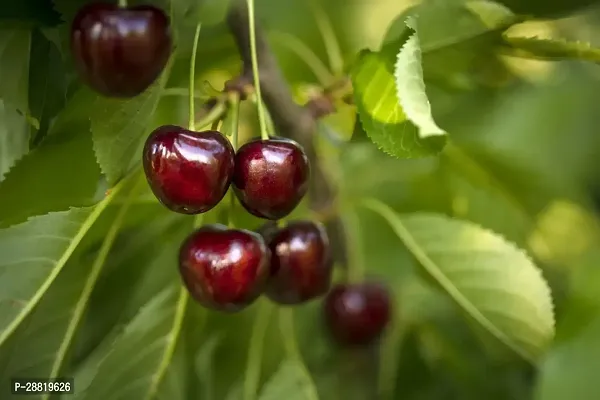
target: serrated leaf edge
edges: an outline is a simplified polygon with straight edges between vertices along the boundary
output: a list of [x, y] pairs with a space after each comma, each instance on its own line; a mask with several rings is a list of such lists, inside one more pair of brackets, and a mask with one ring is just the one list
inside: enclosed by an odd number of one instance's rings
[[28, 299], [27, 303], [7, 327], [0, 333], [0, 346], [2, 346], [6, 341], [15, 331], [40, 301], [57, 277], [89, 230], [107, 207], [121, 190], [128, 179], [122, 179], [103, 200], [93, 207], [79, 208], [71, 208], [67, 211], [57, 212], [53, 212], [28, 218], [26, 222], [6, 228], [6, 230], [26, 224], [36, 218], [41, 218], [45, 215], [62, 213], [65, 214], [75, 210], [91, 210], [90, 214], [86, 217], [81, 226], [62, 255], [57, 261], [50, 273], [32, 297]]
[[[459, 292], [452, 282], [448, 281], [445, 275], [429, 265], [431, 261], [428, 255], [422, 252], [419, 245], [415, 243], [412, 235], [404, 225], [400, 216], [388, 206], [375, 199], [367, 199], [362, 201], [362, 205], [384, 218], [393, 230], [419, 262], [427, 271], [462, 308], [466, 311], [483, 327], [513, 351], [529, 362], [535, 363], [535, 356], [522, 349], [501, 331], [479, 311], [477, 307], [474, 305]], [[550, 306], [552, 334], [554, 334], [556, 324], [555, 315], [555, 307], [549, 286], [541, 271], [526, 252], [507, 239], [502, 235], [473, 222], [444, 216], [449, 220], [468, 224], [484, 232], [500, 239], [512, 250], [519, 253], [534, 266], [534, 272], [543, 284], [544, 294], [547, 298]], [[440, 217], [437, 213], [421, 212], [412, 215]]]
[[[524, 51], [536, 57], [543, 59], [579, 59], [596, 63], [600, 63], [600, 48], [594, 47], [590, 42], [580, 41], [572, 41], [562, 38], [541, 38], [537, 36], [512, 36], [504, 34], [502, 37], [506, 44], [515, 49]], [[524, 43], [557, 46], [564, 46], [561, 50], [565, 51], [564, 55], [547, 55], [535, 52], [532, 48], [528, 47], [524, 48], [519, 46], [519, 42]]]
[[[410, 17], [405, 21], [406, 26], [414, 32], [402, 46], [398, 52], [394, 72], [396, 92], [399, 103], [406, 117], [417, 126], [420, 138], [424, 139], [435, 136], [444, 136], [448, 134], [437, 125], [432, 115], [431, 105], [427, 96], [423, 75], [422, 62], [422, 53], [418, 36], [416, 18]], [[405, 67], [410, 64], [415, 64], [416, 77], [405, 77]], [[408, 87], [411, 79], [416, 86], [412, 88]], [[416, 101], [407, 100], [416, 96]], [[411, 53], [409, 50], [413, 45], [414, 49]], [[412, 96], [404, 95], [410, 92]]]

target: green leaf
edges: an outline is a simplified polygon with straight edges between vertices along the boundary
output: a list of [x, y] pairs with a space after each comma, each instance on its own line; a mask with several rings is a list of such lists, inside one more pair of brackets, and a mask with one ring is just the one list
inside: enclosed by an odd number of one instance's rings
[[176, 16], [176, 19], [182, 18], [184, 22], [190, 23], [195, 25], [199, 22], [205, 25], [212, 25], [217, 24], [223, 21], [229, 8], [230, 0], [173, 0], [173, 5]]
[[[447, 146], [442, 156], [443, 164], [443, 173], [452, 205], [452, 210], [455, 216], [472, 221], [496, 232], [502, 233], [505, 237], [521, 246], [527, 245], [527, 240], [535, 225], [535, 212], [530, 209], [528, 204], [518, 195], [518, 189], [515, 180], [510, 181], [491, 168], [472, 155], [468, 148], [459, 146], [454, 143]], [[490, 213], [491, 206], [495, 212]]]
[[[145, 92], [133, 98], [125, 100], [113, 99], [97, 96], [90, 110], [91, 127], [94, 143], [94, 148], [98, 162], [107, 178], [109, 184], [113, 184], [126, 174], [131, 168], [140, 163], [141, 157], [141, 152], [145, 138], [154, 127], [150, 126], [164, 86], [169, 74], [170, 66], [167, 66], [161, 78]], [[86, 92], [90, 89], [81, 89]]]
[[428, 274], [444, 291], [454, 301], [472, 318], [491, 334], [519, 355], [530, 361], [534, 361], [542, 355], [554, 337], [554, 317], [552, 299], [549, 288], [540, 271], [524, 252], [494, 233], [471, 223], [433, 214], [412, 214], [401, 217], [388, 207], [378, 201], [367, 201], [365, 206], [382, 216], [390, 223], [394, 231]]
[[520, 17], [516, 16], [510, 9], [494, 1], [484, 0], [466, 0], [464, 6], [467, 9], [476, 15], [484, 25], [491, 29], [505, 28], [512, 23], [517, 23], [520, 19]]
[[36, 142], [40, 140], [47, 132], [52, 118], [66, 105], [67, 91], [67, 82], [66, 69], [60, 52], [55, 43], [47, 39], [46, 36], [37, 30], [32, 33], [31, 58], [29, 77], [29, 90], [28, 99], [30, 112], [31, 116], [39, 122], [39, 130], [36, 135]]
[[195, 366], [196, 378], [201, 382], [201, 386], [203, 389], [202, 399], [207, 400], [215, 400], [214, 385], [213, 378], [214, 380], [214, 360], [216, 352], [222, 341], [223, 337], [217, 334], [214, 334], [207, 339], [198, 351], [195, 361]]
[[16, 109], [27, 116], [29, 111], [28, 102], [29, 78], [29, 68], [31, 37], [31, 31], [26, 29], [16, 29], [0, 28], [0, 75], [2, 78], [0, 81], [0, 99], [4, 100], [6, 104], [16, 107]]
[[81, 396], [86, 399], [116, 399], [123, 398], [152, 399], [155, 395], [166, 368], [171, 360], [181, 324], [183, 313], [182, 307], [187, 301], [187, 293], [184, 288], [180, 288], [179, 282], [173, 282], [168, 287], [153, 298], [135, 317], [127, 326], [120, 337], [115, 341], [110, 351], [101, 363], [91, 384]]
[[59, 274], [89, 229], [109, 203], [110, 197], [94, 208], [78, 209], [35, 217], [24, 223], [0, 230], [0, 253], [3, 257], [0, 261], [3, 277], [0, 286], [0, 347], [10, 337], [39, 303]]
[[53, 7], [51, 0], [21, 0], [21, 1], [10, 2], [10, 6], [6, 5], [0, 8], [0, 22], [7, 22], [42, 26], [53, 26], [60, 23], [60, 16]]
[[598, 289], [600, 282], [600, 270], [597, 265], [600, 257], [600, 251], [597, 247], [589, 253], [573, 268], [574, 273], [570, 283], [566, 303], [563, 307], [557, 330], [557, 338], [540, 368], [539, 376], [535, 389], [533, 399], [538, 400], [560, 400], [566, 398], [586, 400], [593, 400], [600, 389], [600, 384], [596, 373], [600, 358], [600, 297]]
[[307, 396], [307, 383], [301, 366], [296, 361], [287, 360], [282, 363], [277, 371], [264, 386], [260, 393], [259, 400], [279, 400], [284, 398], [291, 400], [315, 400]]
[[392, 44], [385, 47], [379, 52], [363, 51], [351, 72], [354, 91], [355, 101], [362, 125], [367, 134], [380, 149], [388, 154], [401, 158], [412, 158], [430, 156], [440, 152], [444, 145], [445, 141], [443, 137], [419, 138], [416, 127], [406, 119], [406, 115], [399, 102], [396, 90], [393, 65], [399, 45]]
[[425, 83], [423, 78], [421, 46], [415, 20], [410, 18], [406, 23], [413, 33], [404, 44], [400, 50], [395, 67], [395, 75], [397, 95], [401, 106], [406, 116], [419, 129], [419, 137], [423, 139], [434, 136], [445, 136], [446, 132], [439, 127], [434, 120], [425, 88]]
[[508, 48], [504, 49], [510, 55], [543, 60], [567, 60], [571, 59], [588, 61], [596, 63], [600, 63], [600, 49], [593, 47], [590, 43], [577, 41], [575, 42], [562, 39], [544, 39], [533, 37], [512, 37], [508, 35], [503, 35], [503, 39]]
[[[17, 112], [14, 108], [5, 104], [4, 101], [0, 100], [0, 183], [3, 181], [6, 174], [15, 163], [18, 160], [29, 150], [29, 126], [24, 117]], [[0, 203], [2, 202], [0, 195]], [[0, 193], [3, 191], [0, 188]]]
[[[385, 43], [391, 43], [400, 35], [406, 36], [413, 30], [417, 30], [422, 57], [423, 76], [426, 82], [432, 81], [441, 86], [456, 90], [468, 90], [485, 83], [497, 74], [499, 61], [497, 60], [496, 49], [500, 40], [501, 32], [520, 20], [511, 12], [498, 4], [486, 1], [442, 0], [430, 0], [413, 7], [396, 19], [387, 33]], [[415, 20], [411, 27], [406, 26], [406, 20]]]
[[406, 25], [407, 19], [416, 18], [416, 25], [409, 28], [419, 29], [423, 53], [454, 46], [495, 30], [503, 30], [520, 21], [521, 18], [517, 16], [507, 8], [493, 1], [483, 0], [430, 0], [408, 9], [397, 18], [387, 30], [384, 42], [389, 43], [395, 41], [409, 29]]
[[74, 130], [64, 132], [48, 138], [43, 144], [26, 155], [9, 171], [4, 180], [0, 184], [0, 228], [24, 221], [29, 217], [55, 211], [64, 211], [71, 207], [88, 206], [93, 204], [103, 192], [99, 191], [100, 171], [93, 153], [91, 136], [87, 130], [78, 131]]
[[27, 378], [50, 377], [53, 363], [59, 356], [59, 349], [61, 342], [65, 336], [71, 319], [75, 311], [75, 306], [81, 295], [88, 271], [85, 265], [77, 262], [70, 262], [52, 285], [38, 305], [25, 321], [20, 325], [12, 336], [0, 348], [0, 380], [8, 379], [15, 376]]

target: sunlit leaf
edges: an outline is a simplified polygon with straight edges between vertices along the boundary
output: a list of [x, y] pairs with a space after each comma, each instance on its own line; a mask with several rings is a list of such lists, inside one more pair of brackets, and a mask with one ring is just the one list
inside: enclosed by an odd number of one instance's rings
[[433, 136], [443, 136], [447, 133], [439, 127], [434, 120], [432, 115], [431, 106], [425, 88], [425, 83], [423, 79], [421, 43], [420, 43], [415, 19], [409, 19], [406, 24], [412, 29], [412, 34], [404, 44], [398, 54], [395, 66], [395, 74], [397, 95], [401, 106], [406, 116], [419, 130], [419, 138], [427, 138]]
[[420, 139], [416, 128], [411, 122], [407, 121], [406, 115], [398, 100], [394, 75], [394, 62], [399, 46], [392, 43], [379, 52], [363, 51], [353, 69], [352, 73], [355, 101], [362, 125], [367, 134], [381, 150], [391, 155], [401, 158], [411, 158], [428, 156], [438, 153], [443, 147], [445, 140], [441, 137], [434, 137], [426, 139]]
[[[400, 36], [417, 29], [421, 53], [424, 80], [430, 80], [447, 87], [461, 90], [470, 89], [484, 78], [487, 71], [498, 69], [495, 51], [502, 31], [519, 21], [518, 17], [502, 6], [490, 1], [432, 0], [411, 8], [397, 18], [388, 31], [385, 42], [390, 43]], [[416, 22], [410, 27], [406, 26], [407, 19]]]
[[394, 231], [428, 274], [463, 311], [504, 344], [527, 360], [534, 361], [543, 354], [554, 335], [554, 316], [552, 299], [549, 288], [541, 273], [524, 252], [497, 235], [474, 224], [434, 214], [413, 214], [400, 216], [382, 203], [369, 201], [367, 206], [389, 221]]

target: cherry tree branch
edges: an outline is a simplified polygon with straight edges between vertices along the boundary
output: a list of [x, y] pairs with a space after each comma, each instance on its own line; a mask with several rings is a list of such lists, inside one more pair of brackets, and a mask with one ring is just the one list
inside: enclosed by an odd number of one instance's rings
[[[290, 88], [286, 81], [274, 55], [269, 46], [258, 23], [256, 29], [256, 40], [258, 68], [263, 100], [270, 113], [278, 135], [290, 138], [298, 142], [304, 149], [309, 159], [311, 166], [311, 180], [309, 192], [310, 207], [316, 212], [327, 214], [334, 204], [336, 192], [328, 180], [318, 157], [313, 138], [317, 128], [317, 117], [324, 115], [314, 111], [314, 107], [310, 106], [304, 107], [294, 102]], [[241, 88], [250, 86], [253, 82], [247, 5], [245, 0], [233, 0], [227, 16], [227, 22], [237, 47], [243, 63], [242, 72], [239, 78], [227, 85], [231, 88]], [[346, 266], [345, 237], [341, 221], [337, 217], [329, 220], [326, 224], [334, 254], [339, 262]]]

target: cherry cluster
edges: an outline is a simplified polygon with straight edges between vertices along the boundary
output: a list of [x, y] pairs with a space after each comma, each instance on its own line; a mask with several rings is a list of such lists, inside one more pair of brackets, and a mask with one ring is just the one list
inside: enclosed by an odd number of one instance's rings
[[[308, 221], [291, 221], [284, 225], [255, 232], [243, 229], [234, 229], [218, 224], [205, 225], [191, 234], [182, 244], [179, 255], [179, 270], [184, 284], [194, 299], [204, 306], [221, 311], [234, 312], [245, 308], [263, 294], [278, 304], [290, 305], [303, 303], [329, 293], [325, 302], [325, 314], [333, 335], [345, 344], [363, 344], [378, 336], [389, 320], [390, 302], [386, 289], [373, 284], [339, 285], [329, 291], [333, 264], [326, 231], [321, 223]], [[225, 196], [230, 187], [245, 210], [260, 218], [276, 221], [288, 216], [298, 205], [307, 192], [310, 175], [309, 161], [302, 147], [293, 140], [279, 137], [251, 140], [236, 151], [225, 135], [215, 130], [196, 131], [172, 125], [156, 128], [147, 138], [143, 151], [143, 167], [151, 190], [163, 205], [174, 212], [185, 214], [201, 214], [213, 209]], [[72, 48], [76, 67], [85, 83], [104, 96], [127, 98], [139, 95], [155, 81], [166, 66], [172, 50], [172, 43], [169, 20], [162, 10], [151, 6], [122, 7], [105, 3], [94, 3], [81, 8], [72, 25]]]

